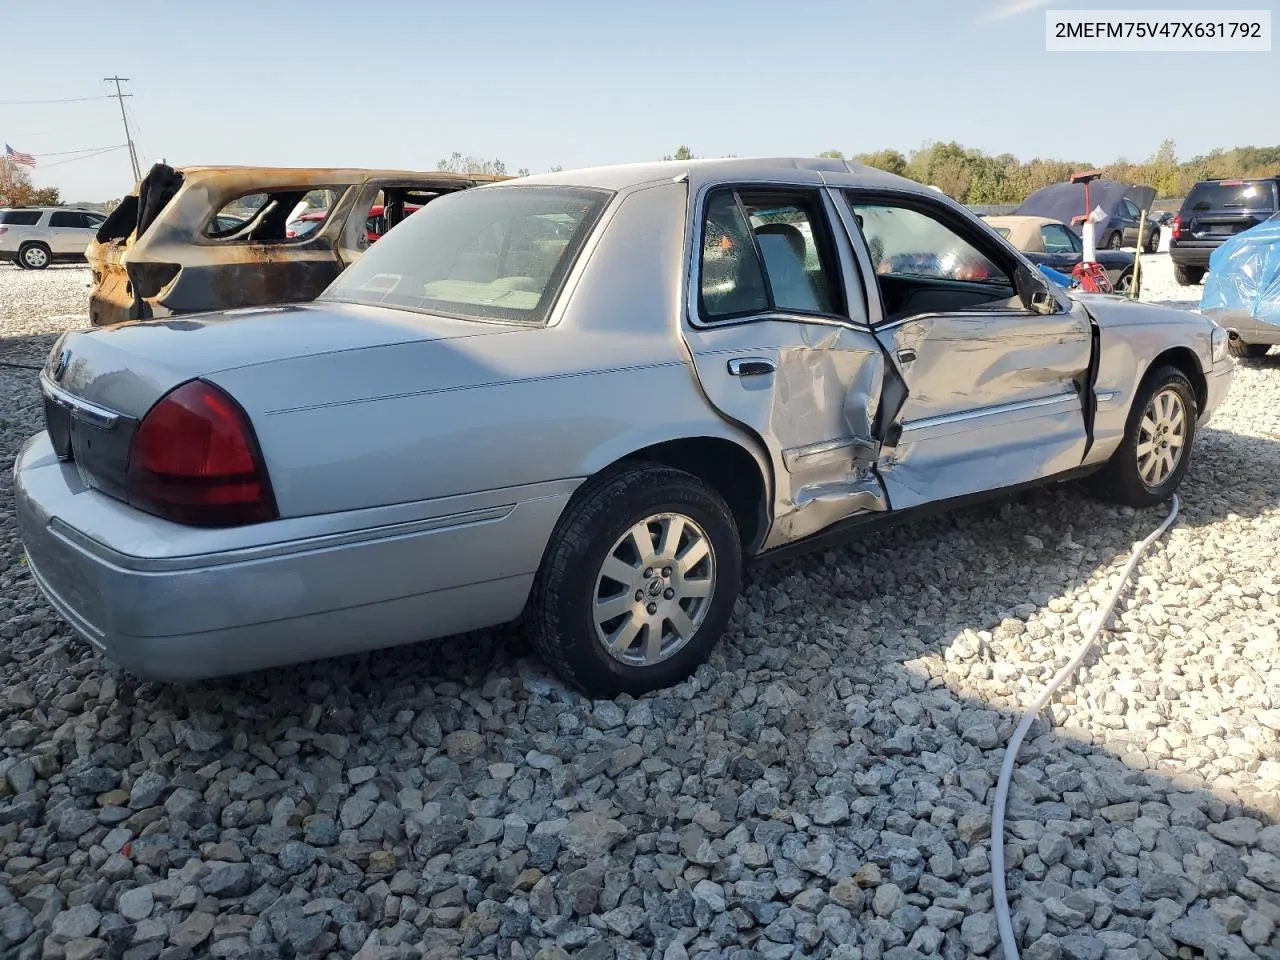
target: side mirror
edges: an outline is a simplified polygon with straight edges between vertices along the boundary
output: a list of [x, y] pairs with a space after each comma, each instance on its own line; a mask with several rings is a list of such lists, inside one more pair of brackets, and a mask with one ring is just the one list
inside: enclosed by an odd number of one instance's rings
[[1020, 265], [1015, 272], [1015, 283], [1018, 295], [1025, 309], [1040, 315], [1048, 315], [1056, 312], [1060, 307], [1045, 282], [1032, 271]]

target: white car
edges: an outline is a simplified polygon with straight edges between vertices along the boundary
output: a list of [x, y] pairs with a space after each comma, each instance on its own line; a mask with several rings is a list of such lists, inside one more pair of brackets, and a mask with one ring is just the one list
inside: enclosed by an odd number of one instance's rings
[[104, 214], [92, 210], [61, 207], [0, 208], [0, 260], [12, 261], [22, 268], [37, 270], [44, 269], [53, 261], [84, 261], [87, 247], [106, 218]]

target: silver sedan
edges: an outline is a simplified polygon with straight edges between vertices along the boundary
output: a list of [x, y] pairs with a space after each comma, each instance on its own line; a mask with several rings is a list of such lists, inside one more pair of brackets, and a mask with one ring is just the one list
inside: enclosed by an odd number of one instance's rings
[[33, 576], [51, 603], [88, 642], [138, 675], [158, 679], [195, 679], [439, 637], [524, 618], [540, 652], [567, 680], [592, 693], [642, 692], [681, 680], [706, 658], [731, 618], [744, 562], [775, 551], [851, 537], [888, 518], [1036, 484], [1087, 476], [1099, 495], [1141, 508], [1169, 497], [1187, 472], [1196, 433], [1226, 394], [1233, 372], [1224, 331], [1202, 316], [1101, 295], [1072, 295], [1048, 283], [998, 234], [936, 191], [840, 160], [726, 160], [608, 167], [515, 180], [444, 196], [405, 220], [311, 302], [135, 323], [65, 335], [41, 372], [48, 429], [29, 440], [15, 466], [17, 513]]

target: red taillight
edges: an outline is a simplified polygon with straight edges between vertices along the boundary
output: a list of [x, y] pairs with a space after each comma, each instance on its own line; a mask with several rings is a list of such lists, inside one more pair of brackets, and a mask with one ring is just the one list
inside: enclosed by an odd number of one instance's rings
[[1181, 237], [1182, 225], [1180, 215], [1175, 215], [1171, 225], [1171, 239], [1177, 239]]
[[279, 514], [248, 417], [232, 399], [216, 387], [197, 379], [178, 387], [161, 399], [144, 417], [131, 443], [128, 473], [128, 494], [131, 505], [177, 522], [202, 526], [232, 526], [275, 519]]

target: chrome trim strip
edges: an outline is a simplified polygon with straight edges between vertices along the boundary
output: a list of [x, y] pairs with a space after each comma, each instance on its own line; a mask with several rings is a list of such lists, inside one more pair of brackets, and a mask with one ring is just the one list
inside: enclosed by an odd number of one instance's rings
[[985, 418], [1030, 410], [1079, 402], [1079, 396], [1073, 392], [980, 408], [905, 422], [902, 428], [903, 438], [910, 432], [917, 432]]
[[867, 438], [852, 436], [817, 442], [783, 451], [784, 463], [788, 471], [792, 471], [806, 459], [847, 449], [862, 448], [875, 453], [875, 444]]
[[1096, 401], [1099, 406], [1110, 404], [1118, 401], [1120, 395], [1119, 391], [1095, 391], [1095, 397]]
[[120, 415], [105, 408], [76, 397], [54, 384], [45, 372], [41, 370], [40, 383], [43, 393], [50, 399], [70, 412], [75, 418], [105, 430], [113, 429], [119, 421]]
[[122, 569], [145, 571], [186, 571], [249, 561], [271, 560], [293, 555], [406, 537], [506, 519], [520, 504], [510, 504], [473, 510], [455, 514], [397, 523], [213, 553], [162, 558], [141, 558], [121, 553], [90, 537], [56, 517], [51, 518], [48, 524], [49, 532], [65, 542]]

